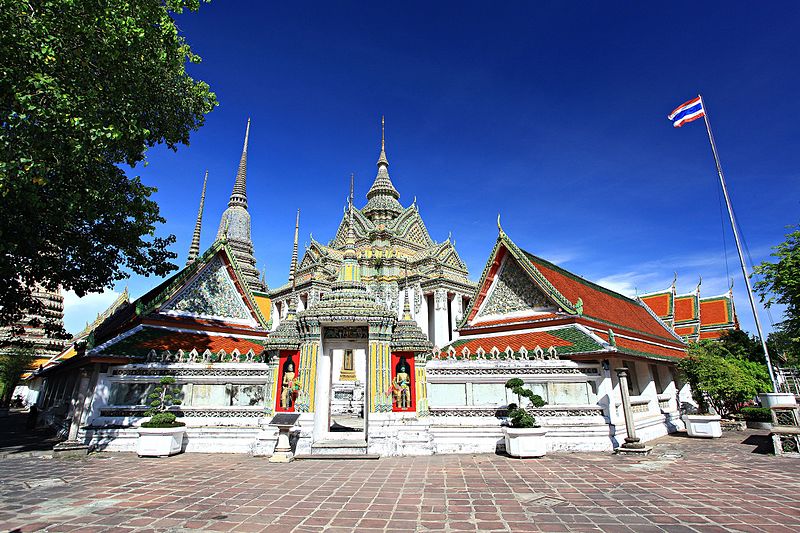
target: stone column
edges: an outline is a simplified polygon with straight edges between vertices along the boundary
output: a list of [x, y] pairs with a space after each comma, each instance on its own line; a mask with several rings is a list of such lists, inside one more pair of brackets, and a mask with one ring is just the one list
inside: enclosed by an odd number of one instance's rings
[[[417, 284], [414, 289], [412, 298], [411, 302], [412, 310], [412, 314], [417, 324], [426, 335], [427, 337], [429, 334], [429, 327], [428, 316], [429, 310], [426, 296], [422, 290], [421, 286]], [[417, 301], [419, 301], [419, 307], [417, 307]], [[428, 339], [432, 342], [434, 339]]]
[[447, 306], [448, 302], [446, 289], [436, 289], [434, 292], [434, 336], [433, 343], [440, 348], [446, 346], [449, 342], [450, 325], [448, 319]]
[[640, 439], [636, 435], [635, 425], [631, 408], [628, 386], [628, 369], [624, 367], [614, 369], [618, 375], [623, 411], [627, 433], [624, 444], [620, 448], [624, 451], [629, 451], [646, 452], [650, 450], [640, 443]]
[[458, 339], [459, 335], [457, 331], [457, 327], [463, 315], [463, 299], [461, 294], [455, 293], [452, 299], [452, 322], [450, 326], [452, 333], [452, 340], [454, 341]]

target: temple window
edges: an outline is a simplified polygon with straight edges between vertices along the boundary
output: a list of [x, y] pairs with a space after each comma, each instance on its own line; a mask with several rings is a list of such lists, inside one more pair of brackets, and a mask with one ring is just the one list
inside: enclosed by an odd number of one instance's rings
[[633, 396], [637, 396], [641, 394], [641, 391], [638, 380], [635, 363], [628, 361], [624, 361], [623, 365], [628, 371], [628, 388], [629, 394]]
[[657, 365], [651, 363], [649, 366], [656, 389], [657, 394], [663, 394], [665, 389]]

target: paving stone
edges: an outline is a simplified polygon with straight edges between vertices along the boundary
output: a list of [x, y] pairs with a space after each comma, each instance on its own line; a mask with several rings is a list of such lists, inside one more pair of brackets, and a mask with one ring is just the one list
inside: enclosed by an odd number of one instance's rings
[[0, 468], [0, 530], [83, 531], [152, 531], [177, 533], [190, 530], [223, 531], [382, 531], [451, 532], [462, 531], [689, 532], [706, 531], [800, 531], [800, 461], [752, 453], [766, 434], [747, 430], [710, 441], [672, 435], [655, 441], [654, 456], [646, 458], [617, 457], [609, 454], [553, 453], [536, 460], [514, 460], [498, 455], [459, 455], [381, 459], [377, 461], [296, 462], [282, 465], [246, 456], [183, 454], [164, 460], [141, 460], [133, 454], [95, 454], [79, 461], [58, 461], [33, 457], [5, 459]]

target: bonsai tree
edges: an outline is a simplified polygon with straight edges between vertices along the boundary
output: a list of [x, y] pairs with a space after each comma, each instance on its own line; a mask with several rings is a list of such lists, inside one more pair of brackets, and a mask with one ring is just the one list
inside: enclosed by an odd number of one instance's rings
[[702, 412], [707, 411], [709, 405], [721, 416], [728, 416], [737, 411], [741, 406], [759, 393], [771, 390], [770, 381], [765, 365], [734, 356], [727, 348], [718, 342], [705, 340], [694, 343], [689, 346], [689, 356], [679, 363], [679, 367], [685, 376], [692, 389], [692, 393]]
[[547, 403], [538, 395], [531, 390], [524, 387], [524, 382], [518, 378], [512, 378], [507, 381], [505, 386], [518, 396], [517, 397], [519, 404], [511, 402], [508, 406], [508, 417], [510, 418], [512, 427], [517, 428], [529, 428], [538, 427], [534, 418], [525, 408], [518, 405], [522, 403], [522, 398], [528, 398], [532, 407], [541, 407]]
[[167, 412], [167, 408], [172, 405], [180, 405], [179, 393], [173, 391], [173, 387], [177, 381], [172, 377], [166, 376], [161, 378], [159, 383], [148, 396], [150, 408], [145, 414], [151, 417], [150, 421], [143, 423], [142, 427], [153, 428], [178, 427], [186, 424], [176, 421], [176, 414]]

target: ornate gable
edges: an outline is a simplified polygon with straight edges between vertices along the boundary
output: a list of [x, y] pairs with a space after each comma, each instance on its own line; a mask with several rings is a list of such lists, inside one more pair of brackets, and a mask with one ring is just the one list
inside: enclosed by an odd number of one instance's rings
[[507, 256], [476, 318], [480, 319], [487, 316], [502, 315], [524, 311], [541, 311], [552, 306], [547, 296], [543, 293], [523, 270], [515, 260]]
[[198, 272], [183, 288], [158, 311], [164, 314], [228, 321], [238, 323], [244, 323], [254, 326], [258, 325], [229, 272], [227, 266], [220, 255], [216, 255], [213, 259]]
[[392, 224], [392, 229], [401, 241], [415, 247], [422, 248], [426, 248], [433, 245], [433, 242], [416, 207], [412, 205], [405, 210]]

